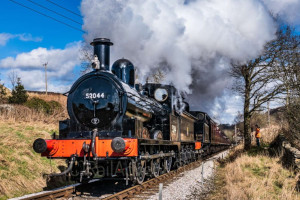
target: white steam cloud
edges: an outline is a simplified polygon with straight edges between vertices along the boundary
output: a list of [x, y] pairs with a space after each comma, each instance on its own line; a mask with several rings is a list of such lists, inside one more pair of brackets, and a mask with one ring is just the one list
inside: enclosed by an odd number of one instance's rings
[[139, 71], [139, 77], [145, 77], [158, 68], [163, 69], [167, 76], [165, 81], [172, 84], [182, 91], [189, 93], [193, 92], [193, 96], [197, 97], [193, 102], [199, 105], [199, 97], [203, 104], [213, 103], [215, 98], [223, 94], [224, 89], [229, 82], [228, 77], [224, 72], [228, 69], [230, 59], [245, 61], [258, 55], [262, 50], [265, 43], [275, 37], [276, 27], [270, 14], [270, 6], [277, 14], [286, 13], [274, 4], [274, 0], [171, 0], [161, 0], [157, 1], [151, 0], [82, 0], [81, 11], [84, 18], [83, 29], [87, 31], [85, 38], [87, 43], [98, 37], [105, 37], [110, 39], [114, 44], [112, 51], [113, 60], [124, 57], [132, 61]]
[[263, 0], [263, 1], [273, 15], [277, 16], [278, 15], [284, 20], [288, 23], [294, 26], [300, 25], [300, 1], [298, 0]]
[[143, 75], [164, 63], [168, 71], [167, 79], [180, 89], [185, 91], [189, 91], [189, 87], [192, 82], [191, 74], [193, 68], [198, 69], [210, 66], [204, 66], [199, 63], [199, 59], [212, 59], [217, 55], [228, 57], [233, 59], [244, 60], [255, 56], [262, 50], [264, 43], [274, 37], [275, 28], [271, 18], [263, 5], [257, 1], [249, 0], [206, 1], [202, 0], [188, 2], [181, 0], [170, 1], [166, 0], [155, 1], [133, 0], [124, 1], [118, 0], [105, 0], [101, 1], [91, 0], [83, 0], [81, 9], [84, 19], [84, 28], [88, 33], [85, 37], [86, 41], [91, 41], [96, 37], [106, 37], [111, 39], [116, 44], [113, 48], [115, 57], [126, 57], [133, 61], [139, 68]]

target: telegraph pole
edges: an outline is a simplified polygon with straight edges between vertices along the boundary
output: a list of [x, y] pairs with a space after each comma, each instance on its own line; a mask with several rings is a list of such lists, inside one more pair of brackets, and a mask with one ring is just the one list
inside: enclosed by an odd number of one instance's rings
[[234, 132], [234, 139], [236, 145], [237, 142], [237, 127], [235, 123]]
[[267, 104], [268, 112], [268, 126], [270, 126], [270, 102], [268, 100]]
[[44, 63], [43, 65], [45, 68], [45, 82], [46, 92], [46, 96], [47, 94], [47, 68], [48, 62]]

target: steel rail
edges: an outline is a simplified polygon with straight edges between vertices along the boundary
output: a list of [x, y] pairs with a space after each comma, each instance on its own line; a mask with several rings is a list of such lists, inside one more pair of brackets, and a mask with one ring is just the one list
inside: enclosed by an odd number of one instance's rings
[[137, 185], [117, 193], [104, 198], [101, 200], [120, 200], [132, 198], [133, 196], [141, 193], [146, 190], [158, 185], [160, 183], [162, 183], [176, 176], [185, 171], [190, 170], [196, 168], [200, 166], [202, 162], [229, 149], [230, 148], [227, 148], [210, 155], [209, 155], [204, 159], [197, 160], [193, 162], [183, 166], [175, 170], [173, 170], [168, 173], [163, 174], [156, 178], [153, 178], [147, 181], [142, 183], [141, 185]]
[[31, 194], [16, 198], [10, 199], [13, 200], [50, 200], [60, 198], [67, 198], [71, 196], [76, 191], [76, 187], [82, 184], [75, 184], [73, 185], [72, 185], [56, 189], [48, 191], [45, 191], [37, 193]]

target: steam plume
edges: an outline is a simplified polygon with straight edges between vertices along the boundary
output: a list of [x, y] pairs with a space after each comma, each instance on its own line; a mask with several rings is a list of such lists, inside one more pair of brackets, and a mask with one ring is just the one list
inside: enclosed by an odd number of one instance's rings
[[[194, 98], [200, 96], [201, 103], [206, 104], [212, 102], [218, 96], [222, 95], [227, 83], [230, 82], [224, 73], [227, 69], [231, 59], [242, 61], [255, 57], [261, 52], [265, 43], [275, 37], [276, 27], [268, 8], [278, 9], [270, 0], [183, 0], [161, 0], [157, 1], [151, 0], [82, 0], [81, 9], [84, 20], [83, 29], [87, 31], [84, 39], [89, 42], [96, 37], [106, 37], [111, 39], [115, 45], [112, 49], [113, 59], [124, 57], [132, 61], [139, 70], [139, 79], [143, 80], [150, 72], [157, 68], [163, 69], [167, 74], [165, 81], [172, 84], [179, 89], [188, 93], [193, 93]], [[199, 102], [198, 98], [193, 101]], [[275, 12], [280, 13], [280, 9]]]

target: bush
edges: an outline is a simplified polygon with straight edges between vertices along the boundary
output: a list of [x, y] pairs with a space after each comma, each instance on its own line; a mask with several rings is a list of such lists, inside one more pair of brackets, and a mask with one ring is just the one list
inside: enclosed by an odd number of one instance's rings
[[0, 103], [6, 103], [7, 100], [6, 95], [7, 95], [4, 85], [0, 83]]
[[62, 107], [58, 102], [54, 101], [52, 101], [48, 102], [42, 99], [35, 97], [34, 97], [30, 99], [25, 103], [25, 107], [26, 106], [30, 108], [38, 111], [43, 112], [46, 114], [53, 114], [54, 111], [62, 108]]
[[58, 102], [53, 100], [49, 101], [48, 103], [53, 111], [56, 110], [61, 110], [62, 109], [62, 105]]
[[21, 82], [20, 78], [18, 78], [18, 80], [17, 84], [12, 91], [12, 96], [10, 96], [8, 100], [10, 102], [8, 103], [17, 104], [22, 104], [26, 102], [28, 98], [28, 95]]

